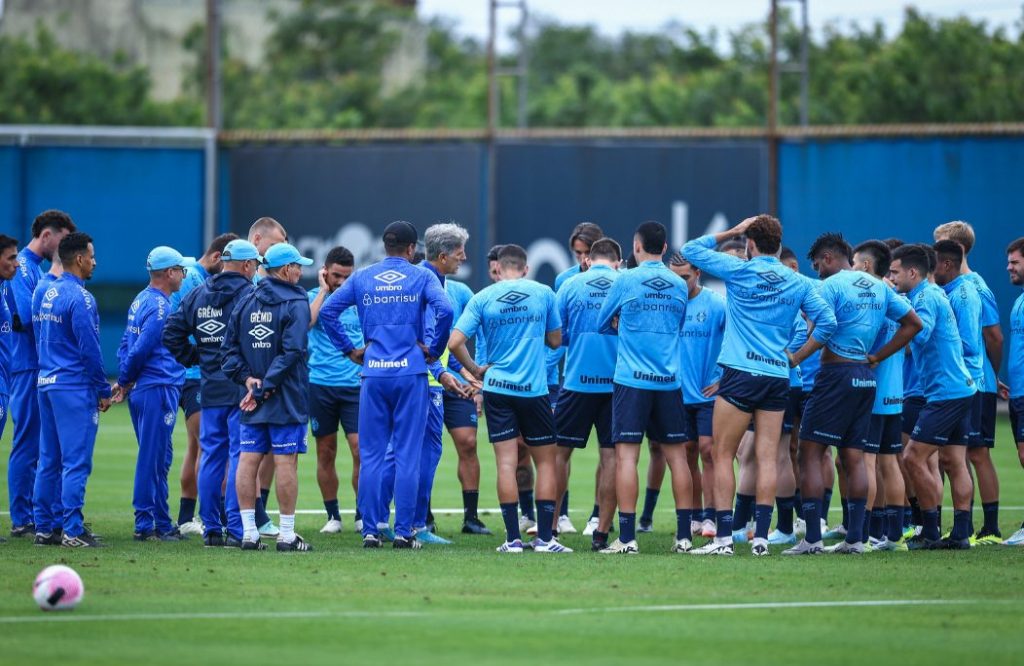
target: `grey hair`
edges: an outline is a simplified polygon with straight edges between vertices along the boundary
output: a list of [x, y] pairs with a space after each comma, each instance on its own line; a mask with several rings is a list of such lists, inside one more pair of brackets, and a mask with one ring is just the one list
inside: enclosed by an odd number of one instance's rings
[[468, 231], [459, 225], [452, 223], [434, 224], [427, 228], [424, 235], [425, 253], [427, 261], [436, 261], [441, 253], [450, 255], [460, 247], [464, 247], [469, 237]]

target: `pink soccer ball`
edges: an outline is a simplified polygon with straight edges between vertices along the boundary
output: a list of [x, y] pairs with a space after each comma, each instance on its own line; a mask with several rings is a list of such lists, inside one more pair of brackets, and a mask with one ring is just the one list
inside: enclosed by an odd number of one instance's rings
[[79, 575], [72, 568], [62, 565], [51, 565], [40, 572], [36, 578], [33, 587], [33, 597], [40, 608], [45, 611], [74, 609], [81, 601], [84, 594], [84, 585]]

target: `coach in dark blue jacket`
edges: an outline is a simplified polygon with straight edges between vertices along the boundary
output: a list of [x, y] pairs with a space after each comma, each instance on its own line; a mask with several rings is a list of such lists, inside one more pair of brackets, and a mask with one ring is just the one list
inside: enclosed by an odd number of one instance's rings
[[[389, 442], [393, 445], [396, 466], [395, 491], [395, 548], [418, 548], [412, 530], [419, 483], [419, 466], [427, 417], [429, 394], [427, 377], [428, 361], [435, 361], [445, 349], [453, 319], [452, 307], [438, 278], [430, 270], [410, 264], [418, 238], [417, 230], [407, 222], [392, 222], [385, 230], [383, 237], [387, 258], [357, 272], [327, 300], [320, 312], [320, 320], [332, 342], [355, 362], [363, 364], [359, 420], [361, 460], [358, 503], [363, 520], [364, 547], [380, 547], [377, 524], [383, 519], [380, 495], [384, 458]], [[339, 315], [351, 305], [356, 305], [366, 344], [357, 350], [339, 323]], [[434, 325], [429, 331], [427, 309], [432, 310]]]
[[255, 515], [258, 468], [263, 455], [274, 454], [277, 497], [281, 513], [277, 551], [307, 551], [311, 548], [294, 531], [295, 506], [297, 491], [297, 454], [306, 452], [305, 436], [308, 413], [307, 335], [310, 321], [310, 311], [306, 292], [298, 285], [303, 267], [313, 264], [288, 243], [280, 243], [268, 249], [263, 262], [268, 274], [252, 292], [241, 300], [230, 317], [223, 348], [223, 370], [233, 381], [246, 387], [247, 391], [240, 404], [242, 411], [240, 430], [241, 452], [236, 481], [244, 532], [242, 546], [246, 550], [261, 549]]
[[[223, 269], [187, 294], [178, 309], [169, 319], [164, 329], [163, 342], [179, 362], [186, 366], [199, 364], [201, 375], [200, 402], [200, 444], [202, 455], [198, 481], [200, 516], [204, 526], [204, 546], [240, 546], [243, 533], [235, 482], [240, 450], [239, 424], [240, 414], [239, 404], [244, 391], [225, 374], [222, 365], [222, 346], [229, 319], [237, 303], [253, 289], [252, 280], [262, 260], [255, 246], [246, 240], [237, 239], [228, 243], [221, 254]], [[223, 525], [221, 517], [222, 502], [227, 516], [227, 526]]]
[[129, 308], [127, 325], [118, 350], [119, 366], [118, 380], [113, 389], [113, 402], [120, 402], [128, 395], [130, 414], [139, 447], [134, 481], [133, 502], [135, 517], [135, 541], [155, 540], [178, 541], [180, 534], [171, 519], [168, 503], [168, 476], [173, 459], [172, 439], [184, 370], [162, 343], [162, 334], [170, 312], [170, 296], [180, 289], [186, 270], [186, 262], [194, 263], [194, 258], [186, 258], [173, 248], [161, 246], [152, 250], [147, 259], [147, 267], [150, 277], [150, 285], [137, 295]]

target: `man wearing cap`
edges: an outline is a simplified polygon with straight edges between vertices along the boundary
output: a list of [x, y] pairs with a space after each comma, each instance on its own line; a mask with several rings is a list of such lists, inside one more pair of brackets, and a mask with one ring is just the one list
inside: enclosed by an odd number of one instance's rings
[[242, 411], [239, 428], [240, 452], [236, 483], [244, 534], [241, 546], [243, 550], [264, 550], [256, 522], [255, 510], [260, 462], [266, 454], [273, 454], [277, 480], [276, 486], [280, 517], [280, 533], [277, 539], [277, 551], [308, 551], [312, 549], [294, 530], [297, 483], [297, 454], [306, 452], [305, 433], [309, 416], [308, 397], [307, 334], [311, 316], [306, 293], [299, 285], [303, 266], [312, 265], [312, 260], [304, 257], [291, 244], [279, 243], [268, 249], [263, 262], [267, 275], [252, 292], [242, 298], [231, 315], [222, 347], [224, 373], [236, 383], [245, 386], [246, 392], [239, 405]]
[[[333, 343], [354, 362], [363, 364], [359, 422], [361, 462], [358, 503], [363, 519], [364, 547], [380, 547], [378, 524], [382, 518], [381, 479], [388, 442], [392, 444], [396, 462], [395, 495], [395, 548], [419, 548], [412, 529], [419, 484], [420, 462], [428, 408], [429, 390], [427, 381], [428, 363], [438, 359], [444, 351], [452, 325], [453, 311], [441, 283], [430, 270], [411, 264], [418, 238], [417, 230], [408, 222], [399, 221], [389, 224], [382, 236], [387, 257], [382, 261], [358, 271], [328, 299], [321, 310], [321, 321]], [[355, 304], [367, 346], [357, 349], [341, 325], [338, 315]]]
[[129, 309], [126, 328], [118, 350], [119, 368], [118, 379], [112, 390], [112, 402], [122, 402], [127, 396], [131, 419], [139, 447], [134, 481], [133, 504], [135, 519], [134, 539], [138, 541], [178, 541], [180, 534], [170, 515], [168, 503], [168, 475], [173, 458], [172, 439], [184, 370], [162, 343], [163, 330], [171, 310], [170, 295], [179, 291], [186, 272], [186, 262], [195, 263], [195, 258], [185, 258], [172, 247], [160, 246], [152, 249], [146, 261], [150, 279], [149, 286], [137, 295]]
[[[239, 300], [253, 289], [252, 280], [262, 259], [255, 246], [238, 238], [228, 243], [221, 254], [222, 270], [185, 296], [179, 309], [171, 315], [164, 329], [163, 342], [178, 362], [187, 365], [199, 364], [201, 373], [200, 402], [200, 435], [201, 461], [198, 479], [200, 518], [204, 526], [204, 545], [208, 547], [241, 546], [242, 526], [234, 480], [239, 458], [239, 403], [244, 392], [223, 372], [221, 350], [229, 318]], [[228, 525], [223, 524], [221, 514], [223, 505]]]

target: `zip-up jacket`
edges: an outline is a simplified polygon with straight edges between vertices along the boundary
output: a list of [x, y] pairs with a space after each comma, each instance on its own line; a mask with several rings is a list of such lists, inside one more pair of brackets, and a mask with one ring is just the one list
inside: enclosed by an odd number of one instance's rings
[[126, 328], [118, 350], [119, 368], [118, 383], [122, 386], [134, 384], [135, 391], [152, 386], [180, 386], [184, 377], [184, 367], [177, 362], [162, 342], [162, 334], [170, 312], [170, 299], [161, 291], [152, 287], [148, 287], [135, 298], [129, 309]]

